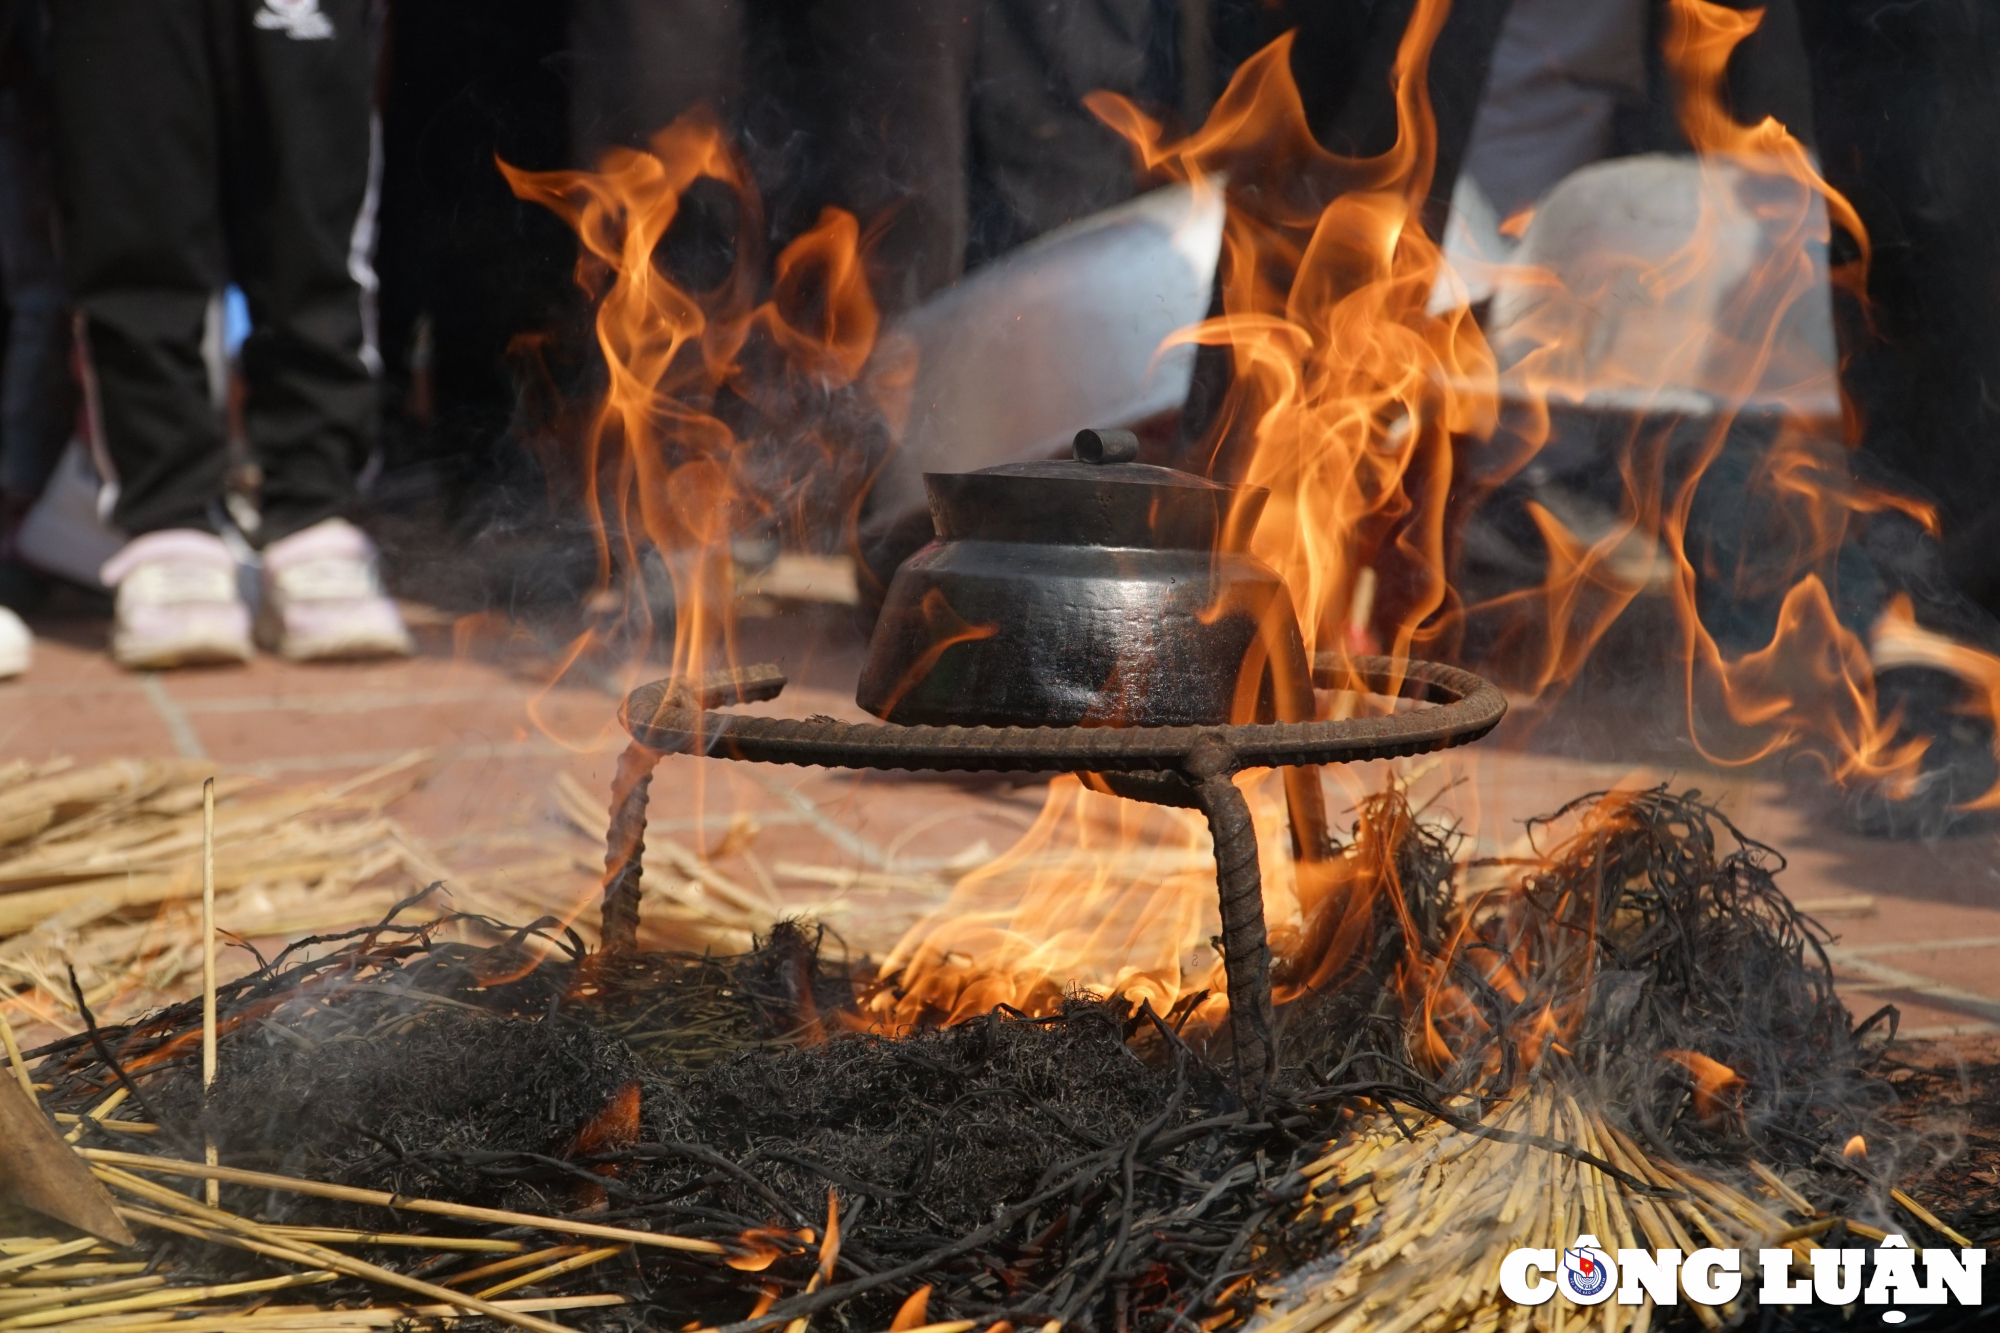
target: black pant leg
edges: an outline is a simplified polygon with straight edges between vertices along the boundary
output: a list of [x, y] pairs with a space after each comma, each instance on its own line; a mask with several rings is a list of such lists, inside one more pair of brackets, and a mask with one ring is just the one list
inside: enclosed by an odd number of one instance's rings
[[221, 114], [225, 124], [224, 176], [234, 273], [249, 303], [253, 329], [242, 349], [248, 433], [263, 473], [263, 540], [275, 540], [352, 507], [357, 474], [375, 445], [379, 424], [379, 359], [371, 338], [372, 239], [371, 122], [374, 45], [367, 0], [217, 0], [229, 9]]
[[68, 302], [56, 246], [47, 80], [42, 67], [17, 45], [0, 59], [0, 281], [4, 281], [6, 313], [5, 356], [0, 365], [0, 528], [10, 508], [18, 511], [40, 495], [75, 425], [75, 398], [69, 363], [71, 340]]
[[[1859, 417], [1861, 448], [1881, 470], [1912, 482], [1939, 507], [1944, 568], [1988, 612], [2000, 614], [2000, 376], [2000, 236], [1992, 203], [2000, 194], [2000, 99], [1993, 72], [2000, 67], [2000, 11], [1990, 4], [1908, 5], [1879, 0], [1837, 4], [1822, 1], [1798, 6], [1810, 64], [1819, 147], [1829, 181], [1853, 203], [1873, 242], [1866, 310], [1835, 292], [1843, 387]], [[1920, 616], [1957, 633], [1948, 616], [1931, 615], [1920, 603]], [[1837, 252], [1852, 253], [1852, 242], [1836, 235]]]
[[982, 25], [980, 0], [810, 0], [803, 22], [809, 40], [801, 56], [810, 72], [812, 121], [818, 146], [816, 198], [854, 212], [875, 237], [869, 260], [875, 294], [886, 315], [902, 311], [957, 278], [964, 270], [968, 231], [968, 186], [971, 85]]
[[218, 158], [213, 72], [205, 0], [55, 0], [53, 18], [56, 116], [66, 265], [73, 299], [82, 313], [104, 436], [120, 489], [114, 520], [131, 534], [175, 527], [206, 527], [223, 487], [223, 426], [211, 400], [201, 341], [210, 295], [225, 282], [226, 264], [217, 198]]
[[1057, 6], [1038, 0], [997, 0], [989, 5], [979, 51], [972, 115], [974, 213], [970, 264], [989, 260], [1057, 226], [1122, 202], [1135, 194], [1139, 184], [1131, 146], [1086, 108], [1082, 99], [1097, 89], [1124, 95], [1156, 110], [1171, 94], [1155, 76], [1154, 54], [1168, 16], [1156, 0], [1076, 0]]

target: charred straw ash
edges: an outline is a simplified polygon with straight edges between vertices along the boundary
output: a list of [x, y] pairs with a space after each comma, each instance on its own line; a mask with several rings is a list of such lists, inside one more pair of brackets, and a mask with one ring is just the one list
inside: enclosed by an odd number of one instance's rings
[[1808, 1167], [1828, 1142], [1843, 1143], [1889, 1101], [1884, 1085], [1864, 1075], [1863, 1038], [1886, 1021], [1892, 1034], [1896, 1013], [1888, 1006], [1854, 1027], [1835, 993], [1823, 928], [1792, 906], [1775, 883], [1784, 858], [1743, 834], [1695, 791], [1673, 794], [1663, 788], [1627, 796], [1581, 798], [1537, 826], [1579, 816], [1583, 827], [1487, 910], [1474, 905], [1471, 937], [1449, 956], [1452, 977], [1463, 989], [1479, 1035], [1455, 1044], [1466, 1064], [1482, 1060], [1498, 1072], [1462, 1083], [1497, 1092], [1514, 1083], [1524, 1049], [1507, 1037], [1529, 1030], [1543, 1009], [1563, 1019], [1563, 1035], [1548, 1038], [1603, 1106], [1625, 1117], [1641, 1141], [1662, 1152], [1700, 1161], [1755, 1150], [1763, 1160]]
[[[1046, 1018], [1006, 1012], [893, 1040], [850, 1030], [859, 976], [822, 958], [812, 934], [783, 925], [757, 951], [734, 958], [650, 956], [609, 965], [571, 942], [568, 956], [526, 967], [518, 942], [489, 951], [432, 942], [424, 930], [387, 925], [312, 963], [279, 962], [225, 991], [221, 1081], [204, 1115], [190, 1004], [101, 1036], [165, 1130], [147, 1145], [186, 1158], [211, 1133], [230, 1164], [535, 1213], [602, 1208], [601, 1221], [728, 1241], [760, 1229], [782, 1256], [761, 1271], [740, 1271], [697, 1256], [627, 1255], [536, 1290], [629, 1293], [635, 1305], [573, 1315], [600, 1328], [741, 1320], [764, 1291], [780, 1297], [771, 1320], [813, 1312], [823, 1328], [881, 1329], [919, 1286], [933, 1287], [926, 1316], [1152, 1330], [1211, 1316], [1221, 1291], [1245, 1314], [1256, 1303], [1243, 1274], [1283, 1272], [1348, 1242], [1337, 1225], [1305, 1234], [1287, 1223], [1304, 1188], [1296, 1172], [1361, 1112], [1477, 1121], [1481, 1106], [1530, 1078], [1562, 1086], [1661, 1157], [1733, 1167], [1751, 1156], [1812, 1177], [1815, 1199], [1861, 1198], [1871, 1186], [1826, 1152], [1860, 1129], [1873, 1145], [1897, 1141], [1877, 1112], [1891, 1102], [1833, 996], [1818, 931], [1775, 890], [1776, 855], [1744, 838], [1696, 796], [1657, 791], [1614, 798], [1503, 903], [1454, 914], [1452, 838], [1417, 822], [1395, 793], [1368, 803], [1347, 856], [1400, 894], [1375, 899], [1364, 958], [1287, 1009], [1279, 1093], [1257, 1114], [1235, 1102], [1226, 1068], [1180, 1021], [1117, 1001], [1074, 997]], [[271, 1221], [407, 1228], [410, 1217], [260, 1191], [224, 1189], [224, 1203]], [[53, 1109], [93, 1106], [116, 1080], [86, 1036], [48, 1048], [39, 1076], [56, 1084]], [[1425, 973], [1433, 980], [1432, 1024], [1463, 1056], [1442, 1070], [1425, 1065], [1425, 1029], [1406, 1022], [1396, 986]], [[843, 1239], [834, 1283], [805, 1296], [818, 1253], [801, 1235], [824, 1227], [830, 1193], [838, 1195]], [[204, 1273], [232, 1258], [187, 1246], [171, 1262]], [[442, 1255], [422, 1268], [436, 1282], [479, 1261]], [[1736, 1076], [1703, 1086], [1701, 1056]], [[375, 1261], [410, 1266], [409, 1252], [381, 1251]]]

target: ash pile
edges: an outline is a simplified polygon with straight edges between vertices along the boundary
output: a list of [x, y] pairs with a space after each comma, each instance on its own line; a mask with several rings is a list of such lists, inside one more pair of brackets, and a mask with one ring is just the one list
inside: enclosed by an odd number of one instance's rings
[[[1421, 821], [1397, 791], [1369, 799], [1336, 858], [1349, 882], [1279, 961], [1279, 1071], [1259, 1103], [1240, 1100], [1223, 1025], [1195, 1021], [1199, 994], [1163, 1013], [1115, 996], [1069, 995], [1049, 1013], [1009, 1011], [892, 1035], [868, 1029], [866, 997], [897, 980], [843, 960], [813, 926], [786, 922], [743, 956], [597, 955], [547, 921], [477, 949], [390, 920], [349, 938], [309, 942], [221, 992], [219, 1080], [203, 1096], [198, 1001], [33, 1051], [45, 1108], [81, 1115], [80, 1147], [138, 1232], [148, 1273], [226, 1293], [323, 1263], [296, 1310], [397, 1320], [492, 1319], [527, 1327], [895, 1330], [1452, 1329], [1558, 1326], [1561, 1306], [1514, 1305], [1497, 1284], [1504, 1254], [1589, 1232], [1614, 1245], [1788, 1247], [1800, 1256], [1905, 1235], [1914, 1246], [1989, 1243], [2000, 1236], [2000, 1188], [1977, 1179], [1978, 1142], [1937, 1132], [1897, 1092], [1891, 1010], [1854, 1025], [1835, 995], [1821, 931], [1777, 890], [1781, 862], [1690, 791], [1588, 797], [1564, 813], [1577, 831], [1493, 892], [1470, 893], [1452, 832]], [[1760, 1309], [1751, 1284], [1729, 1303], [1600, 1307], [1604, 1327], [1842, 1327], [1843, 1308]], [[1906, 1328], [1949, 1328], [1979, 1312], [1953, 1305], [1910, 1310]], [[198, 1164], [211, 1144], [227, 1178], [206, 1203]], [[262, 1326], [239, 1304], [209, 1313], [219, 1328]]]

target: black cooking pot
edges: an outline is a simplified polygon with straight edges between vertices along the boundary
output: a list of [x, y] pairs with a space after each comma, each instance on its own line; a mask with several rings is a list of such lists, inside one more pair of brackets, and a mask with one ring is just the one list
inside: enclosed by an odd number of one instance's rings
[[1136, 463], [1137, 441], [1129, 432], [1083, 431], [1077, 437], [1075, 461], [1008, 464], [967, 474], [925, 474], [936, 539], [900, 566], [889, 587], [855, 697], [864, 709], [894, 723], [944, 725], [1202, 725], [1309, 718], [1312, 700], [1303, 644], [1289, 595], [1277, 574], [1246, 551], [1247, 542], [1269, 493], [1258, 487], [1226, 487], [1188, 473]]

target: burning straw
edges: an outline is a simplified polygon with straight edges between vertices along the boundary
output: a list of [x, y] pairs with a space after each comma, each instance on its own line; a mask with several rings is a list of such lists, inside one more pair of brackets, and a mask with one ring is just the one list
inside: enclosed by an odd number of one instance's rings
[[[897, 981], [824, 956], [811, 930], [781, 925], [750, 954], [601, 956], [547, 921], [487, 949], [445, 942], [453, 922], [384, 923], [289, 951], [255, 974], [217, 986], [219, 1071], [213, 1097], [202, 1096], [199, 1000], [31, 1052], [45, 1107], [72, 1116], [94, 1170], [144, 1237], [154, 1268], [23, 1237], [0, 1287], [35, 1282], [34, 1325], [114, 1318], [145, 1329], [175, 1313], [222, 1328], [372, 1326], [411, 1313], [618, 1328], [694, 1324], [728, 1329], [1059, 1326], [1135, 1330], [1251, 1324], [1295, 1333], [1544, 1326], [1559, 1307], [1512, 1307], [1497, 1290], [1497, 1255], [1588, 1231], [1609, 1246], [1815, 1246], [1894, 1229], [1949, 1240], [1944, 1226], [1841, 1158], [1838, 1146], [1862, 1131], [1887, 1159], [1898, 1136], [1876, 1113], [1891, 1101], [1833, 998], [1816, 931], [1775, 890], [1776, 859], [1691, 796], [1660, 791], [1595, 798], [1562, 816], [1571, 833], [1505, 889], [1458, 899], [1449, 832], [1416, 821], [1394, 791], [1372, 800], [1341, 856], [1372, 878], [1368, 928], [1351, 964], [1327, 980], [1293, 956], [1280, 1083], [1263, 1107], [1241, 1105], [1197, 1012], [1077, 993], [1037, 1015], [998, 1009], [967, 1022], [891, 1035], [868, 1030], [863, 996]], [[1609, 1307], [1615, 1327], [1641, 1327], [1650, 1308]], [[240, 1307], [294, 1289], [309, 1305]], [[201, 1165], [204, 1136], [217, 1142], [222, 1167]], [[1327, 938], [1306, 921], [1294, 948]], [[219, 1206], [189, 1194], [218, 1180]]]

